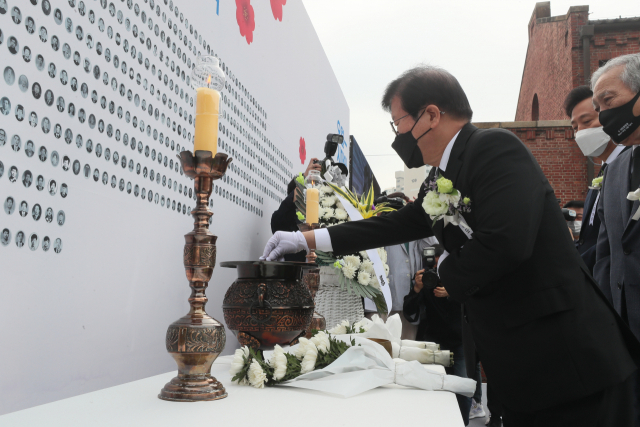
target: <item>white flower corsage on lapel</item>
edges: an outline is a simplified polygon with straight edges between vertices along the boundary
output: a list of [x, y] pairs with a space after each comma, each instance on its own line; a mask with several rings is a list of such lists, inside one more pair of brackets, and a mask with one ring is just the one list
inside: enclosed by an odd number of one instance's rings
[[467, 197], [462, 198], [459, 191], [453, 187], [452, 181], [445, 178], [441, 175], [437, 179], [435, 178], [425, 184], [430, 190], [425, 195], [422, 205], [424, 210], [433, 221], [432, 227], [439, 220], [443, 219], [445, 227], [448, 223], [459, 225], [461, 217], [459, 213], [466, 213], [471, 211], [471, 200]]

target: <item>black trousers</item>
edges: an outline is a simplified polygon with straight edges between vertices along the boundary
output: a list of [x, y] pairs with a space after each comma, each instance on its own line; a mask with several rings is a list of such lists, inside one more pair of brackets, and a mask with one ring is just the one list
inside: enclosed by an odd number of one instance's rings
[[508, 407], [503, 407], [503, 427], [634, 427], [636, 418], [636, 400], [634, 390], [636, 379], [636, 373], [633, 373], [627, 380], [589, 396], [539, 411], [533, 412], [525, 412], [511, 411]]

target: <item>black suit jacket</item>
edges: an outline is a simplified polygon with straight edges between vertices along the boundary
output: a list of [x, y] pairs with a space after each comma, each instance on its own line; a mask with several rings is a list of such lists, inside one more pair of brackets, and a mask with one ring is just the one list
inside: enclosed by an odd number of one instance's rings
[[640, 355], [640, 345], [601, 293], [575, 248], [552, 189], [532, 154], [513, 133], [500, 129], [481, 130], [468, 123], [462, 129], [454, 143], [444, 176], [451, 180], [462, 196], [471, 198], [471, 212], [463, 214], [474, 233], [470, 241], [458, 226], [434, 224], [421, 206], [427, 190], [423, 185], [416, 202], [388, 215], [344, 224], [328, 228], [335, 254], [340, 255], [371, 248], [398, 244], [435, 235], [450, 254], [440, 265], [439, 272], [442, 283], [452, 298], [464, 303], [465, 320], [470, 328], [487, 375], [504, 406], [516, 411], [535, 411], [583, 397], [625, 380], [636, 368], [632, 355]]
[[597, 213], [594, 217], [593, 224], [589, 224], [592, 213], [598, 206], [594, 206], [599, 192], [599, 190], [590, 189], [587, 194], [585, 201], [585, 206], [583, 214], [583, 221], [579, 239], [576, 245], [577, 249], [590, 272], [591, 272], [592, 274], [596, 259], [596, 244], [601, 221]]

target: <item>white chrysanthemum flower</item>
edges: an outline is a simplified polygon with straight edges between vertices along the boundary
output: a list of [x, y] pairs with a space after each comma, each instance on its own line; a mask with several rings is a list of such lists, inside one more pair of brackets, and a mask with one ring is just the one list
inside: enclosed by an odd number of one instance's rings
[[249, 381], [250, 385], [256, 388], [264, 388], [264, 384], [267, 378], [265, 373], [257, 360], [254, 360], [249, 367], [248, 376]]
[[369, 286], [370, 286], [376, 289], [381, 290], [381, 287], [377, 278], [375, 277], [377, 276], [372, 276], [371, 281], [370, 279]]
[[382, 262], [385, 263], [387, 262], [387, 254], [384, 248], [378, 248], [377, 251]]
[[335, 211], [335, 217], [339, 220], [344, 220], [348, 219], [348, 214], [345, 209], [340, 208], [336, 208]]
[[338, 199], [337, 198], [336, 206], [339, 208], [344, 209], [344, 207], [340, 200]]
[[330, 219], [334, 217], [335, 215], [334, 209], [330, 208], [324, 208], [324, 212], [322, 216], [322, 218], [326, 219]]
[[365, 332], [369, 330], [369, 329], [373, 323], [372, 321], [366, 318], [363, 318], [363, 319], [359, 321], [354, 324], [355, 331], [359, 331], [361, 327]]
[[360, 271], [358, 274], [358, 283], [364, 286], [368, 285], [369, 282], [371, 278], [371, 275], [368, 273], [364, 271]]
[[306, 352], [303, 359], [301, 363], [301, 374], [305, 374], [314, 370], [318, 354], [318, 349], [313, 342], [309, 341], [306, 348]]
[[330, 187], [326, 185], [324, 185], [320, 188], [320, 192], [324, 194], [333, 194], [333, 189]]
[[349, 255], [343, 258], [347, 265], [351, 265], [357, 269], [360, 267], [361, 262], [359, 256]]
[[329, 351], [330, 343], [329, 337], [324, 331], [320, 331], [316, 333], [317, 334], [310, 339], [310, 341], [317, 347], [318, 351], [327, 352]]
[[360, 254], [364, 260], [368, 260], [369, 259], [368, 255], [366, 251], [361, 251]]
[[372, 275], [374, 274], [374, 266], [373, 264], [369, 259], [362, 261], [360, 268], [362, 270]]
[[306, 352], [306, 348], [309, 342], [310, 341], [306, 338], [303, 337], [299, 338], [299, 343], [295, 351], [295, 356], [300, 360], [302, 360]]
[[321, 203], [323, 207], [332, 207], [335, 205], [337, 200], [335, 196], [325, 196], [327, 197], [323, 197]]
[[[247, 346], [242, 347], [242, 348], [235, 350], [234, 358], [231, 364], [230, 373], [231, 379], [237, 374], [244, 368], [245, 362], [244, 357], [248, 358], [249, 354], [249, 351]], [[246, 383], [246, 379], [244, 378], [240, 380], [239, 379], [238, 384], [242, 385]]]
[[343, 320], [343, 321], [330, 330], [329, 329], [329, 333], [336, 335], [339, 335], [346, 334], [346, 328], [350, 326], [349, 322], [347, 320]]
[[287, 368], [287, 359], [285, 355], [284, 350], [276, 343], [272, 357], [270, 361], [270, 365], [274, 368], [274, 372], [273, 376], [274, 380], [279, 380], [283, 378], [286, 374]]
[[357, 269], [357, 268], [350, 264], [347, 264], [343, 266], [342, 270], [341, 270], [345, 277], [349, 279], [353, 279], [355, 276]]
[[389, 272], [390, 270], [388, 265], [386, 264], [384, 264], [385, 273], [387, 276], [388, 278]]

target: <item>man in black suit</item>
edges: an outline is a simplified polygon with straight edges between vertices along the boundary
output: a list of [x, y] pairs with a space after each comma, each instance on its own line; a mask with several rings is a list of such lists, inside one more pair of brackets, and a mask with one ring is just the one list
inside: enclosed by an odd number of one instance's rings
[[[640, 337], [640, 226], [638, 222], [640, 215], [640, 188], [640, 107], [640, 53], [613, 58], [592, 75], [593, 102], [605, 131], [615, 142], [631, 148], [621, 154], [605, 171], [597, 212], [601, 220], [600, 231], [598, 235], [594, 275], [603, 292], [621, 316], [629, 325], [636, 337]], [[640, 376], [637, 376], [636, 399], [639, 417], [636, 425], [640, 425]]]
[[[571, 122], [575, 135], [576, 143], [586, 157], [590, 157], [602, 166], [596, 178], [601, 178], [606, 168], [626, 147], [617, 146], [603, 130], [592, 102], [593, 91], [587, 86], [578, 86], [567, 95], [564, 105], [565, 111]], [[596, 209], [600, 195], [601, 179], [595, 179], [590, 188], [585, 199], [581, 230], [576, 246], [589, 270], [593, 272], [596, 258], [596, 245], [600, 223], [600, 218], [596, 213]]]
[[[314, 248], [340, 255], [383, 246], [398, 244], [434, 235], [446, 250], [439, 262], [439, 276], [450, 297], [464, 304], [464, 320], [470, 328], [487, 375], [504, 407], [505, 426], [628, 426], [633, 416], [632, 375], [637, 370], [634, 356], [640, 355], [640, 344], [603, 296], [574, 247], [553, 190], [532, 154], [513, 133], [500, 129], [481, 130], [470, 124], [472, 112], [465, 94], [455, 77], [440, 68], [422, 66], [408, 71], [388, 86], [382, 104], [391, 113], [396, 139], [392, 145], [408, 167], [418, 167], [426, 163], [435, 166], [414, 203], [390, 214], [305, 233], [276, 232], [267, 245], [263, 257], [270, 260], [279, 259], [284, 253]], [[457, 224], [434, 219], [425, 213], [423, 201], [435, 203], [433, 196], [442, 201], [447, 198], [433, 192], [432, 180], [441, 173], [466, 201]], [[446, 182], [442, 182], [441, 192], [447, 192]]]

